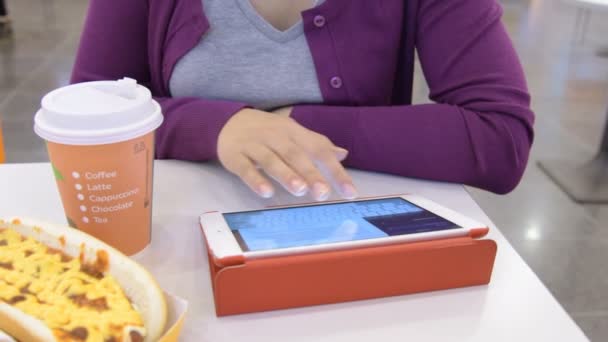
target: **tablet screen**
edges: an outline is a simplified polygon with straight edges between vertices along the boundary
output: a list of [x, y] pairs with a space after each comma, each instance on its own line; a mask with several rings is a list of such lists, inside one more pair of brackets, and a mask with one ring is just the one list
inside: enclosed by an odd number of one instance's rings
[[255, 211], [228, 213], [223, 215], [243, 251], [255, 251], [323, 244], [359, 240], [460, 228], [458, 225], [417, 206], [399, 197], [350, 202], [323, 204], [289, 208], [270, 209]]

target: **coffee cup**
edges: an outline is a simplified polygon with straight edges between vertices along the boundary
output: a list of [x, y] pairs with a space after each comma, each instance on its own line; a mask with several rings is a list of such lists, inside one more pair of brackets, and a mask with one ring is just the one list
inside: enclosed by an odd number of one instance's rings
[[125, 78], [117, 81], [102, 81], [74, 84], [52, 91], [43, 98], [41, 108], [36, 114], [34, 130], [46, 143], [53, 174], [55, 178], [67, 220], [70, 226], [95, 236], [128, 255], [136, 254], [150, 243], [154, 149], [154, 133], [163, 120], [159, 104], [152, 99], [150, 91], [132, 79]]

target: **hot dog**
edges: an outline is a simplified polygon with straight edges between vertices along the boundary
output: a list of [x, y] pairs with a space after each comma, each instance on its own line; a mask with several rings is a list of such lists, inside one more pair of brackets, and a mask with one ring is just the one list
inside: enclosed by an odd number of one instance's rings
[[134, 261], [108, 245], [76, 229], [44, 223], [29, 219], [0, 220], [0, 328], [19, 341], [82, 341], [123, 342], [156, 341], [161, 335], [167, 320], [167, 311], [163, 292], [149, 272]]

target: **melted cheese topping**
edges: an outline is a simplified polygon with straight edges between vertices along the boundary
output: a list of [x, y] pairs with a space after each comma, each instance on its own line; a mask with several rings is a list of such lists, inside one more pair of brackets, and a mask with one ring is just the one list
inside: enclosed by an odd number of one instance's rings
[[72, 258], [51, 249], [30, 237], [25, 238], [14, 230], [0, 228], [0, 300], [5, 302], [42, 321], [51, 329], [59, 341], [122, 341], [123, 328], [127, 326], [143, 327], [141, 316], [134, 308], [114, 278], [110, 275], [83, 271], [83, 266], [78, 258]]

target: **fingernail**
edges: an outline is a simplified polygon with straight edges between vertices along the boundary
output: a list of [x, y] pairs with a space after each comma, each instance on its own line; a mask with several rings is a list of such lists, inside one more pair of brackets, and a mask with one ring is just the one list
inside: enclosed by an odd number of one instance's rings
[[341, 148], [337, 147], [335, 150], [336, 157], [341, 161], [345, 159], [349, 153], [348, 150]]
[[357, 197], [357, 191], [353, 185], [349, 183], [344, 183], [346, 184], [343, 184], [341, 189], [342, 193], [342, 197], [345, 199], [353, 199]]
[[290, 184], [291, 192], [296, 196], [302, 196], [306, 194], [308, 190], [308, 187], [306, 183], [300, 179], [296, 178], [290, 182]]
[[329, 187], [325, 184], [321, 183], [315, 183], [313, 187], [313, 189], [315, 200], [319, 201], [323, 201], [327, 199], [330, 195], [330, 191]]
[[258, 193], [261, 197], [265, 198], [269, 198], [273, 196], [274, 192], [273, 189], [270, 185], [266, 184], [260, 184], [258, 188]]

